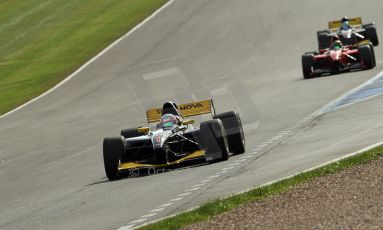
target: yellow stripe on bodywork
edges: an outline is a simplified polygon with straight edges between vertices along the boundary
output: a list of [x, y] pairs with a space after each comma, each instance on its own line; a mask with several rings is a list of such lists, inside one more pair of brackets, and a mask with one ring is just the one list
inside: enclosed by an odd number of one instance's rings
[[[183, 104], [178, 105], [180, 112], [183, 117], [195, 116], [205, 114], [212, 113], [212, 101], [210, 98], [209, 100], [205, 100], [199, 101]], [[151, 108], [153, 109], [148, 109], [146, 113], [148, 123], [158, 122], [160, 120], [162, 113], [162, 109], [160, 108]]]
[[[353, 28], [357, 27], [361, 27], [362, 23], [362, 21], [361, 17], [357, 17], [349, 19], [349, 23]], [[335, 29], [339, 29], [341, 25], [342, 22], [339, 20], [335, 20], [337, 21], [332, 21], [328, 22], [328, 26], [330, 30]]]
[[358, 45], [368, 45], [371, 41], [369, 39], [365, 39], [359, 42], [358, 41]]
[[155, 168], [171, 166], [178, 164], [186, 160], [190, 160], [191, 159], [205, 156], [205, 152], [203, 150], [199, 150], [180, 159], [173, 162], [171, 162], [167, 164], [147, 164], [131, 162], [123, 163], [119, 165], [118, 170], [123, 170], [141, 168]]
[[368, 45], [372, 42], [368, 39], [363, 39], [365, 40], [362, 40], [357, 43], [352, 45], [353, 50], [354, 49], [357, 49], [359, 46], [364, 45]]
[[[362, 21], [361, 17], [357, 17], [349, 19], [349, 23], [351, 27], [355, 29], [359, 29], [362, 28]], [[340, 20], [336, 20], [338, 21], [332, 21], [328, 22], [328, 26], [331, 33], [334, 33], [338, 31], [342, 23]]]

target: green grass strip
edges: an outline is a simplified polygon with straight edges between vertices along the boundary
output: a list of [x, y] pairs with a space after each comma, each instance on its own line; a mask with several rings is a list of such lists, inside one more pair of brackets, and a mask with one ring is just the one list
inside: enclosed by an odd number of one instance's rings
[[165, 3], [168, 0], [40, 0], [1, 0], [0, 5], [0, 115], [22, 104], [39, 95], [53, 86], [73, 72], [88, 60], [136, 25]]
[[312, 180], [317, 177], [328, 175], [348, 168], [354, 166], [364, 164], [374, 160], [383, 155], [383, 146], [380, 146], [368, 151], [330, 164], [311, 171], [305, 172], [290, 178], [282, 180], [273, 184], [251, 190], [242, 194], [236, 195], [228, 198], [216, 200], [206, 203], [197, 208], [160, 221], [140, 228], [141, 229], [149, 230], [158, 229], [177, 229], [197, 222], [204, 221], [218, 214], [234, 209], [240, 205], [255, 201], [261, 200], [272, 195], [281, 193], [298, 184]]

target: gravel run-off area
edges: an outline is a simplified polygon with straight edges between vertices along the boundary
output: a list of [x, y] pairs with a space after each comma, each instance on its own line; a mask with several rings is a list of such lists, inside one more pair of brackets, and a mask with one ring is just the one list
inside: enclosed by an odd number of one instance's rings
[[212, 218], [207, 221], [198, 223], [188, 226], [184, 229], [297, 229], [383, 229], [383, 157], [379, 157], [378, 159], [366, 164], [355, 166], [336, 173], [316, 178], [291, 188], [287, 191], [274, 196], [269, 197], [261, 201], [257, 201], [246, 204], [230, 211], [219, 215]]

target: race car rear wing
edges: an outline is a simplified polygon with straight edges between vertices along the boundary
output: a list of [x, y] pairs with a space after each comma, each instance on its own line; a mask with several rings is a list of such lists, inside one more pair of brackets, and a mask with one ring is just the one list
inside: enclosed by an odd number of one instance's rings
[[[180, 112], [183, 117], [187, 117], [201, 115], [211, 113], [214, 117], [215, 111], [213, 102], [210, 98], [210, 100], [205, 100], [199, 101], [183, 104], [178, 105]], [[153, 109], [148, 109], [146, 113], [148, 123], [158, 122], [160, 120], [162, 113], [162, 108], [151, 108]]]
[[[354, 29], [361, 29], [362, 27], [362, 22], [361, 17], [356, 17], [354, 18], [350, 18], [349, 21], [350, 26]], [[334, 33], [338, 31], [340, 27], [342, 22], [339, 20], [337, 21], [332, 21], [328, 22], [328, 26], [330, 31], [330, 33]]]

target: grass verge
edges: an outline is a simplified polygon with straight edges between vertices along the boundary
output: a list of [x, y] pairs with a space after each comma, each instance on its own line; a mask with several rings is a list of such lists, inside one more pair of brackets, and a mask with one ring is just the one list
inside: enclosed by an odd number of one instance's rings
[[21, 0], [17, 1], [11, 0], [2, 0], [0, 6], [0, 115], [22, 104], [39, 95], [59, 82], [108, 45], [128, 31], [165, 3], [167, 0], [82, 0]]
[[306, 172], [287, 179], [282, 180], [273, 184], [267, 186], [254, 189], [244, 193], [227, 198], [209, 202], [191, 211], [185, 212], [177, 215], [143, 227], [139, 229], [149, 230], [156, 229], [177, 229], [197, 222], [206, 220], [211, 217], [238, 207], [240, 205], [253, 201], [261, 200], [265, 198], [285, 191], [294, 186], [304, 182], [309, 181], [315, 178], [340, 171], [353, 166], [364, 164], [376, 159], [380, 156], [383, 156], [383, 145], [372, 149], [368, 151], [330, 164], [311, 171]]

